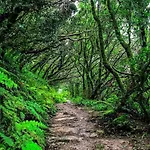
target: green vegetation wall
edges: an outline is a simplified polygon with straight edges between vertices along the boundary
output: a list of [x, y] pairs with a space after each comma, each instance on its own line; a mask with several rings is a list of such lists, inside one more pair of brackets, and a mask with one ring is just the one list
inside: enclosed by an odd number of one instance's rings
[[[56, 90], [48, 85], [53, 83], [50, 80], [57, 80], [57, 74], [54, 70], [59, 73], [62, 57], [63, 57], [60, 49], [54, 53], [54, 48], [58, 48], [58, 33], [59, 29], [64, 23], [76, 10], [74, 3], [68, 1], [64, 5], [64, 1], [56, 2], [58, 1], [40, 0], [21, 0], [13, 1], [8, 0], [4, 1], [0, 1], [0, 73], [0, 150], [14, 150], [18, 149], [27, 150], [31, 149], [36, 150], [43, 150], [46, 144], [45, 139], [45, 131], [47, 127], [47, 122], [49, 117], [54, 114], [56, 110], [54, 106], [54, 102], [64, 101], [63, 97], [67, 94], [59, 93], [58, 95]], [[49, 80], [45, 81], [42, 77]]]
[[47, 127], [48, 115], [52, 115], [55, 113], [55, 109], [53, 99], [51, 92], [51, 89], [46, 82], [46, 81], [40, 78], [27, 70], [23, 70], [22, 73], [16, 72], [18, 74], [15, 74], [1, 67], [0, 68], [0, 86], [1, 84], [0, 91], [0, 121], [1, 119], [0, 126], [0, 149], [3, 150], [9, 149], [11, 150], [20, 149], [24, 150], [33, 149], [39, 150], [44, 148], [45, 144], [45, 130]]

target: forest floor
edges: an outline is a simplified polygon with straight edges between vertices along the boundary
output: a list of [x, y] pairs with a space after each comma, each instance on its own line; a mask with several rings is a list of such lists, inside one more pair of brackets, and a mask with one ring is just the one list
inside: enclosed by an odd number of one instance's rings
[[140, 150], [145, 150], [150, 148], [141, 148], [143, 147], [137, 148], [133, 148], [134, 142], [136, 141], [138, 145], [137, 137], [136, 139], [135, 139], [125, 136], [116, 136], [106, 135], [104, 132], [103, 128], [97, 128], [96, 122], [92, 122], [92, 116], [93, 112], [89, 110], [86, 110], [83, 108], [70, 103], [66, 103], [62, 104], [57, 104], [58, 111], [55, 116], [51, 121], [50, 133], [47, 138], [47, 145], [46, 150], [135, 150], [139, 149]]

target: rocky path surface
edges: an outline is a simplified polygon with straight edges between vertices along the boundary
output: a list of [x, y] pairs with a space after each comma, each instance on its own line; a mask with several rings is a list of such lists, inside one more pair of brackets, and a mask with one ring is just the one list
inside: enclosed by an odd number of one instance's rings
[[51, 131], [47, 138], [47, 144], [48, 142], [47, 150], [132, 150], [132, 147], [129, 141], [125, 139], [117, 138], [106, 138], [105, 139], [103, 130], [95, 128], [95, 124], [94, 123], [90, 121], [90, 113], [82, 108], [81, 108], [69, 103], [64, 103], [66, 104], [59, 104], [57, 105], [58, 109], [59, 110], [54, 118], [53, 118], [51, 127], [50, 129]]

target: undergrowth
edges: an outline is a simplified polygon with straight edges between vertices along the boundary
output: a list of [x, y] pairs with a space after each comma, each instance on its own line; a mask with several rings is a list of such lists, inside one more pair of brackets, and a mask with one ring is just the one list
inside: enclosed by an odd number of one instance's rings
[[57, 91], [53, 88], [51, 88], [45, 80], [39, 77], [26, 69], [22, 70], [22, 72], [16, 71], [16, 73], [3, 68], [5, 67], [0, 67], [0, 144], [0, 150], [40, 150], [44, 149], [46, 144], [45, 137], [45, 130], [47, 127], [48, 116], [51, 116], [55, 114], [56, 110], [55, 105], [54, 107], [55, 102], [59, 102], [64, 101], [64, 94], [58, 94], [57, 96]]
[[108, 109], [109, 111], [112, 110], [112, 112], [114, 108], [112, 104], [111, 104], [107, 101], [108, 102], [104, 101], [94, 100], [85, 99], [81, 97], [74, 97], [76, 98], [72, 98], [72, 102], [78, 105], [81, 105], [94, 109], [92, 110], [104, 112], [104, 115]]
[[115, 112], [115, 110], [117, 103], [117, 98], [114, 94], [112, 97], [104, 101], [97, 100], [93, 100], [85, 99], [81, 97], [78, 97], [72, 98], [72, 102], [78, 105], [84, 106], [97, 112], [99, 112], [95, 114], [98, 116], [94, 116], [96, 120], [98, 119], [102, 127], [102, 125], [104, 125], [104, 129], [105, 127], [108, 133], [110, 130], [113, 134], [115, 132], [126, 131], [124, 130], [130, 131], [134, 128], [133, 121], [133, 119], [131, 123], [131, 120], [130, 115], [123, 113], [119, 113]]

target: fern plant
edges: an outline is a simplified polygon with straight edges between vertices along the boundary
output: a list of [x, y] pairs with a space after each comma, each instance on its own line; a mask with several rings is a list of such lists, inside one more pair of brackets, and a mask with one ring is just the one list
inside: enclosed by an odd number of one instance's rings
[[25, 142], [22, 146], [22, 150], [42, 150], [42, 148], [36, 143], [31, 140], [29, 140]]
[[25, 147], [30, 143], [28, 143], [29, 141], [33, 143], [33, 141], [34, 141], [38, 142], [36, 144], [37, 146], [37, 144], [41, 146], [41, 147], [45, 145], [45, 139], [44, 130], [42, 130], [47, 128], [43, 123], [36, 121], [32, 120], [34, 121], [25, 121], [18, 123], [16, 123], [16, 131], [17, 135], [14, 136], [19, 138], [20, 136], [20, 139], [16, 141], [19, 141], [18, 146], [19, 147]]
[[15, 145], [13, 139], [5, 135], [4, 133], [0, 132], [0, 136], [2, 139], [3, 143], [11, 147], [15, 147], [13, 146]]
[[8, 75], [1, 71], [2, 69], [0, 71], [0, 83], [4, 85], [9, 88], [13, 88], [13, 87], [17, 88], [17, 84], [10, 78], [9, 79]]
[[[49, 90], [50, 89], [46, 81], [40, 78], [29, 71], [21, 73], [14, 75], [5, 69], [0, 67], [0, 85], [2, 85], [0, 88], [0, 99], [1, 97], [0, 106], [1, 115], [0, 130], [0, 150], [14, 150], [18, 149], [27, 150], [42, 150], [45, 145], [45, 134], [44, 130], [47, 128], [45, 124], [48, 117], [48, 110], [51, 114], [55, 113], [56, 109], [55, 109], [51, 94]], [[13, 76], [17, 76], [18, 81], [15, 80], [17, 79]], [[40, 83], [40, 88], [39, 86]]]

